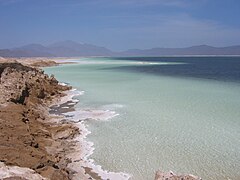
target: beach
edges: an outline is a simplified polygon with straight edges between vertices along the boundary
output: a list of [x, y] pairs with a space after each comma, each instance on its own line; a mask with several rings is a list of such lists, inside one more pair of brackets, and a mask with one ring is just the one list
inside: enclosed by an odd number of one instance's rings
[[[42, 70], [20, 64], [15, 61], [11, 63], [1, 63], [1, 111], [0, 115], [1, 119], [1, 150], [0, 152], [1, 166], [0, 170], [1, 178], [5, 178], [12, 177], [15, 171], [15, 176], [30, 179], [34, 179], [37, 177], [33, 177], [29, 174], [39, 174], [39, 178], [54, 179], [73, 179], [74, 171], [67, 166], [72, 160], [66, 157], [75, 151], [74, 149], [76, 145], [75, 139], [80, 133], [80, 129], [76, 126], [67, 122], [63, 122], [65, 118], [62, 116], [50, 115], [49, 112], [51, 106], [64, 103], [71, 101], [72, 95], [68, 94], [72, 87], [59, 84], [57, 80], [53, 76], [49, 77], [48, 75], [44, 74]], [[30, 168], [26, 171], [18, 167]], [[12, 170], [16, 165], [19, 169]], [[80, 170], [77, 174], [81, 174]], [[80, 175], [81, 177], [85, 177], [84, 175]], [[78, 153], [82, 148], [77, 151]]]
[[[0, 121], [1, 133], [0, 170], [1, 178], [19, 177], [27, 179], [123, 179], [154, 179], [158, 180], [173, 179], [198, 179], [202, 177], [213, 180], [226, 178], [237, 179], [238, 175], [237, 169], [237, 151], [238, 145], [234, 138], [239, 137], [235, 130], [238, 126], [238, 91], [239, 87], [236, 75], [234, 71], [227, 76], [228, 82], [221, 81], [223, 77], [210, 74], [207, 76], [215, 80], [206, 80], [199, 78], [200, 72], [190, 72], [191, 74], [196, 73], [196, 77], [182, 77], [181, 71], [193, 61], [178, 62], [179, 58], [167, 62], [159, 61], [140, 61], [112, 60], [108, 58], [98, 58], [94, 57], [75, 60], [62, 59], [58, 60], [41, 58], [37, 63], [35, 59], [1, 59], [1, 102]], [[152, 68], [161, 68], [161, 72], [166, 73], [165, 68], [172, 68], [168, 70], [171, 76], [153, 75]], [[179, 71], [180, 76], [176, 78], [172, 76]], [[229, 119], [227, 125], [225, 119]], [[188, 75], [186, 70], [184, 76]], [[229, 129], [233, 130], [231, 135]]]
[[[5, 63], [8, 59], [1, 63], [1, 110], [0, 114], [1, 122], [1, 149], [0, 158], [2, 162], [0, 169], [1, 178], [5, 178], [13, 177], [36, 179], [104, 179], [106, 172], [95, 166], [86, 158], [91, 154], [92, 149], [92, 145], [84, 140], [85, 137], [89, 132], [81, 121], [88, 118], [98, 117], [105, 114], [101, 111], [93, 112], [89, 111], [79, 119], [71, 120], [67, 120], [74, 116], [66, 114], [74, 111], [74, 105], [78, 102], [74, 97], [82, 94], [82, 93], [63, 83], [59, 83], [54, 77], [44, 74], [42, 70], [20, 64], [15, 60]], [[56, 65], [55, 61], [50, 61], [48, 59], [38, 62], [38, 66], [45, 66]], [[114, 179], [115, 175], [119, 179], [117, 173], [108, 173], [108, 178]], [[31, 65], [32, 61], [23, 60], [23, 64]], [[129, 179], [122, 175], [125, 179]], [[35, 61], [33, 65], [36, 66]]]
[[[0, 158], [2, 162], [0, 170], [1, 178], [6, 178], [11, 177], [14, 172], [16, 177], [28, 178], [65, 179], [100, 179], [104, 178], [106, 172], [93, 165], [87, 158], [92, 152], [92, 144], [85, 141], [84, 139], [89, 132], [81, 121], [88, 118], [98, 117], [105, 113], [100, 111], [94, 112], [89, 111], [79, 119], [67, 120], [74, 116], [66, 113], [74, 112], [74, 105], [78, 102], [74, 97], [82, 94], [82, 93], [63, 83], [59, 83], [53, 76], [49, 76], [43, 73], [42, 69], [37, 69], [34, 67], [58, 65], [55, 61], [42, 58], [45, 60], [36, 60], [23, 59], [19, 60], [13, 59], [1, 59], [1, 111], [0, 115], [1, 121], [1, 149]], [[116, 173], [108, 173], [108, 177], [122, 176], [126, 179], [123, 175], [116, 175]], [[22, 169], [18, 167], [24, 167], [29, 169]], [[39, 174], [39, 178], [35, 173]]]
[[[79, 100], [75, 98], [82, 95], [85, 92], [79, 91], [64, 83], [59, 83], [54, 76], [47, 76], [38, 66], [55, 66], [58, 64], [56, 60], [42, 59], [36, 63], [36, 60], [22, 59], [20, 61], [15, 59], [8, 59], [8, 60], [1, 58], [1, 108], [0, 115], [1, 123], [0, 125], [1, 129], [0, 174], [2, 179], [14, 178], [31, 179], [129, 179], [132, 175], [125, 173], [120, 173], [103, 170], [101, 166], [95, 164], [89, 157], [94, 151], [93, 143], [86, 140], [86, 136], [90, 133], [86, 126], [85, 121], [90, 119], [95, 120], [107, 120], [117, 116], [116, 112], [109, 110], [98, 110], [84, 109], [76, 111], [75, 106]], [[172, 172], [168, 173], [157, 172], [155, 179], [161, 180], [165, 177], [179, 177]], [[187, 176], [183, 178], [191, 177], [195, 180], [196, 176]]]
[[238, 137], [239, 97], [238, 71], [233, 71], [239, 62], [238, 58], [198, 57], [179, 58], [174, 57], [168, 58], [164, 57], [149, 58], [134, 58], [116, 58], [84, 58], [77, 60], [78, 64], [72, 64], [55, 67], [44, 68], [45, 72], [52, 73], [61, 81], [69, 83], [75, 88], [85, 93], [78, 98], [80, 102], [74, 106], [79, 115], [86, 115], [88, 111], [112, 111], [119, 115], [107, 120], [99, 118], [98, 120], [92, 119], [84, 121], [90, 134], [85, 139], [93, 144], [94, 150], [89, 159], [93, 160], [95, 165], [100, 165], [102, 169], [112, 172], [122, 172], [132, 175], [132, 179], [154, 179], [155, 170], [159, 169], [164, 172], [172, 171], [178, 174], [190, 173], [206, 179], [216, 180], [225, 178], [238, 179], [238, 153], [239, 146], [237, 138]]

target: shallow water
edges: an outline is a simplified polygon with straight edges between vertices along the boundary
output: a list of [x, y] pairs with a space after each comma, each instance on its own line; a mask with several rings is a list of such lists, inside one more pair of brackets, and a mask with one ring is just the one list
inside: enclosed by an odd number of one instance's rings
[[234, 78], [234, 82], [216, 80], [210, 80], [202, 76], [195, 77], [194, 75], [180, 76], [176, 73], [171, 75], [158, 73], [149, 70], [148, 67], [157, 66], [172, 66], [175, 68], [185, 62], [173, 61], [165, 63], [164, 62], [142, 63], [135, 59], [130, 61], [122, 60], [112, 60], [109, 58], [87, 58], [79, 60], [80, 64], [65, 65], [58, 67], [45, 68], [45, 72], [55, 74], [60, 81], [67, 82], [76, 88], [85, 91], [84, 95], [79, 97], [80, 101], [76, 108], [87, 109], [112, 110], [120, 114], [109, 121], [87, 121], [88, 129], [92, 132], [87, 138], [94, 143], [94, 154], [90, 157], [95, 160], [95, 163], [100, 165], [107, 170], [117, 172], [125, 172], [133, 175], [133, 179], [145, 180], [154, 178], [154, 174], [157, 169], [167, 171], [171, 170], [178, 173], [191, 173], [210, 180], [229, 179], [236, 180], [240, 179], [240, 84]]

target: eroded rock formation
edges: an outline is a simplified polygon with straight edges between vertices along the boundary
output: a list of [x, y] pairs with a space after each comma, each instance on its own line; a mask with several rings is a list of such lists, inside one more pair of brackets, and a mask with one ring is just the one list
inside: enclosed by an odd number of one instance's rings
[[57, 80], [52, 76], [50, 77], [41, 70], [25, 66], [19, 63], [0, 63], [0, 143], [0, 161], [9, 166], [16, 166], [29, 168], [46, 178], [55, 180], [64, 179], [70, 179], [71, 174], [66, 167], [67, 160], [60, 154], [56, 154], [47, 152], [46, 148], [56, 142], [60, 143], [57, 138], [54, 138], [58, 132], [68, 128], [69, 135], [73, 136], [77, 131], [75, 127], [48, 123], [48, 105], [52, 103], [55, 99], [64, 95], [64, 91], [69, 89], [70, 87], [59, 85]]

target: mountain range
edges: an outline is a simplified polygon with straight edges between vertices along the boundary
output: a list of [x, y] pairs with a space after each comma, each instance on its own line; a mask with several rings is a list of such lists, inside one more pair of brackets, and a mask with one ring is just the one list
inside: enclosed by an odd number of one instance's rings
[[115, 52], [108, 49], [104, 47], [101, 47], [89, 44], [83, 44], [68, 40], [69, 41], [63, 41], [59, 42], [46, 46], [39, 44], [31, 44], [24, 46], [16, 48], [8, 49], [0, 49], [0, 56], [5, 57], [70, 57], [93, 56], [166, 56], [189, 55], [240, 55], [240, 45], [236, 46], [220, 47], [214, 47], [205, 45], [195, 46], [184, 48], [161, 48], [143, 49], [145, 50], [137, 49], [131, 49], [126, 51], [120, 52]]

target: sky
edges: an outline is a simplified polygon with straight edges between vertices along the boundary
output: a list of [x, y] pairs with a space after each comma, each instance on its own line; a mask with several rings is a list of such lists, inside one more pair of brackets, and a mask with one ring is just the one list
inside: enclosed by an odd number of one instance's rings
[[119, 51], [138, 48], [143, 49], [158, 47], [185, 47], [204, 44], [218, 47], [236, 45], [240, 45], [240, 0], [0, 0], [0, 49], [16, 47], [32, 43], [38, 43], [46, 45], [59, 41], [67, 40], [71, 40], [82, 43], [87, 43], [106, 47], [112, 50]]

